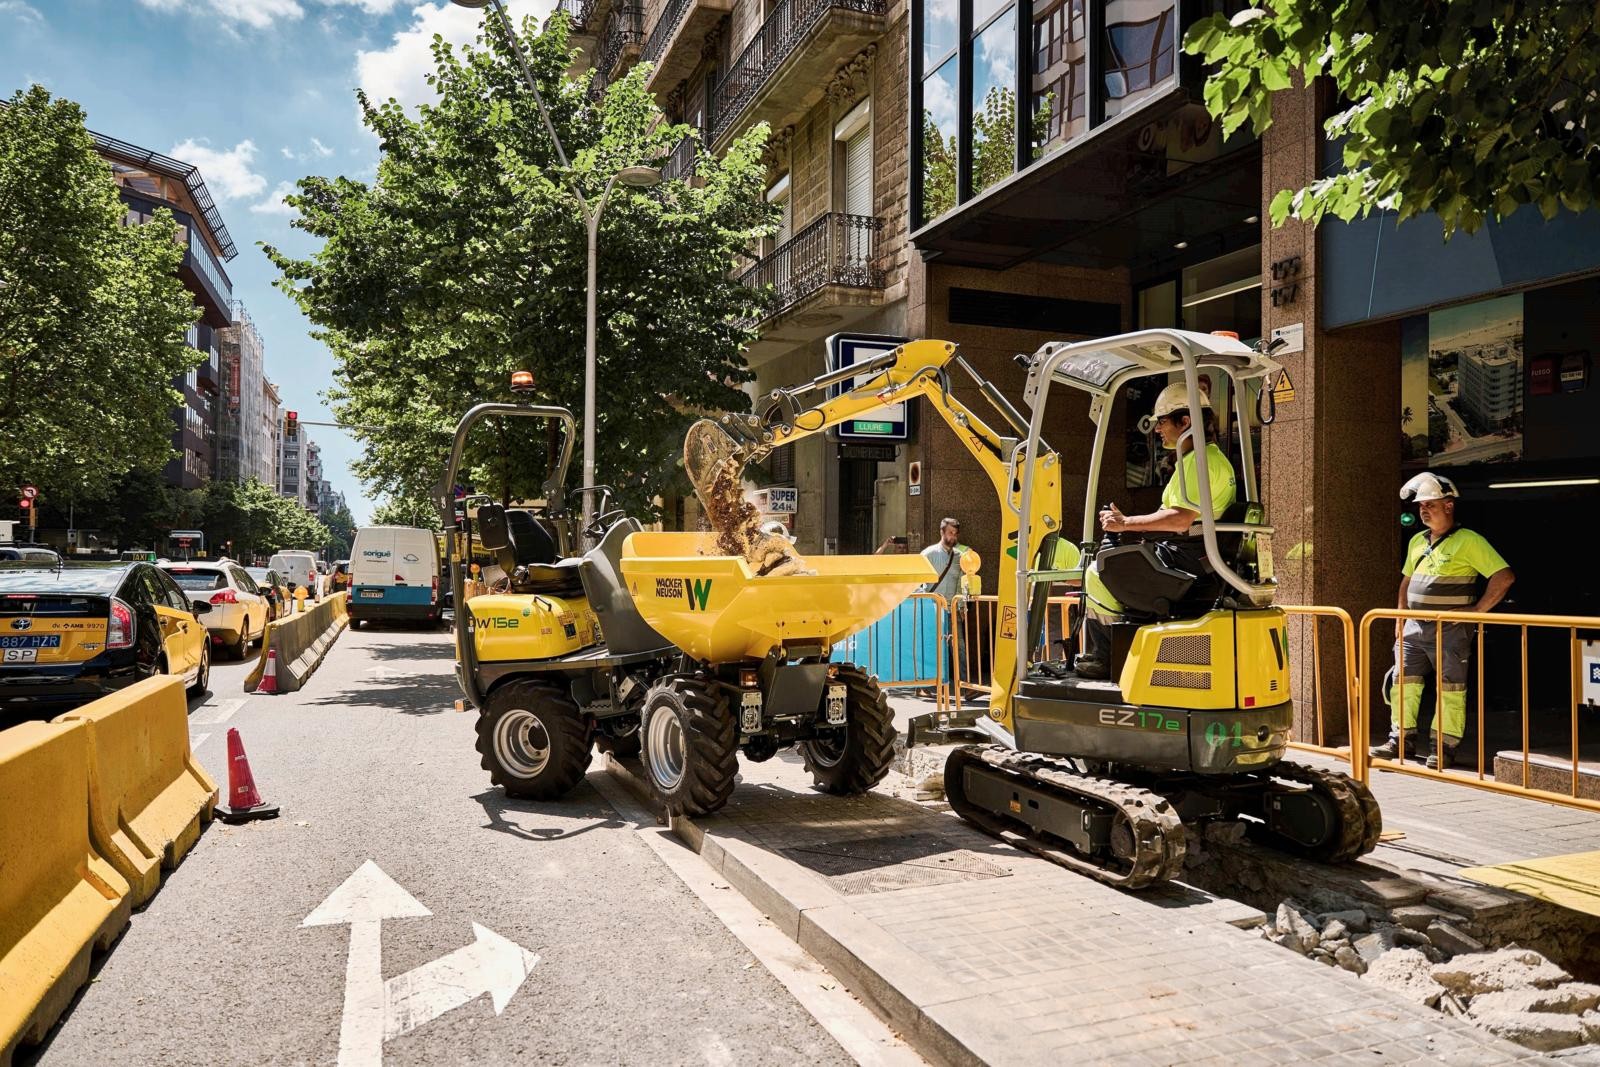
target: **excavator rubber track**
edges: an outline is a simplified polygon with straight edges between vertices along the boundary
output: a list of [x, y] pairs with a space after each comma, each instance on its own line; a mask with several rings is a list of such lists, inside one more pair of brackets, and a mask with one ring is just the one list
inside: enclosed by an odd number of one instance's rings
[[1366, 786], [1345, 774], [1287, 761], [1273, 765], [1264, 777], [1307, 786], [1334, 804], [1339, 830], [1337, 838], [1315, 849], [1301, 851], [1321, 862], [1337, 864], [1353, 860], [1372, 851], [1377, 845], [1382, 829], [1381, 811], [1376, 799]]
[[[961, 817], [999, 839], [1099, 881], [1125, 889], [1139, 889], [1177, 877], [1184, 867], [1185, 830], [1173, 806], [1158, 793], [1132, 784], [1081, 774], [1064, 761], [994, 745], [971, 745], [952, 749], [945, 766], [945, 793], [954, 811]], [[1106, 815], [1113, 826], [1104, 845], [1086, 853], [1050, 831], [1040, 831], [1011, 815], [979, 806], [968, 797], [965, 776], [968, 768], [976, 768], [980, 774], [1039, 791], [1086, 811], [1085, 826], [1092, 814]], [[1113, 836], [1121, 839], [1122, 848], [1111, 847]]]

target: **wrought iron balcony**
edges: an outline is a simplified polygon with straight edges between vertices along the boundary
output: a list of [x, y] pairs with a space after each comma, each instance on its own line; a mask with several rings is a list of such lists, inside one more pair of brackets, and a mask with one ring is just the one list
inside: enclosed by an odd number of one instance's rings
[[[745, 113], [791, 57], [801, 52], [819, 51], [815, 58], [829, 65], [848, 56], [879, 31], [887, 0], [782, 0], [717, 85], [713, 98], [712, 141], [719, 141]], [[820, 33], [816, 38], [819, 43], [827, 41], [827, 49], [810, 50], [799, 47], [833, 14], [866, 16], [875, 24], [864, 37], [857, 33]], [[821, 76], [825, 81], [829, 70]]]
[[599, 59], [596, 65], [597, 72], [608, 81], [616, 75], [618, 66], [625, 57], [629, 58], [636, 57], [644, 39], [643, 28], [643, 10], [641, 6], [624, 4], [613, 8], [607, 17], [604, 30], [600, 34]]
[[[686, 135], [675, 146], [663, 162], [661, 168], [663, 180], [687, 180], [694, 177], [698, 146], [696, 136]], [[704, 130], [700, 137], [704, 138]]]
[[883, 289], [886, 275], [879, 265], [878, 244], [883, 222], [881, 218], [830, 212], [818, 218], [740, 275], [741, 283], [756, 288], [773, 286], [777, 298], [767, 314], [768, 319], [782, 313], [824, 288]]
[[554, 12], [564, 12], [569, 16], [572, 34], [580, 35], [592, 34], [592, 23], [596, 10], [596, 0], [558, 0]]
[[668, 89], [691, 75], [700, 61], [704, 37], [733, 6], [733, 0], [670, 0], [651, 29], [641, 54], [641, 60], [653, 64], [647, 85], [652, 92]]

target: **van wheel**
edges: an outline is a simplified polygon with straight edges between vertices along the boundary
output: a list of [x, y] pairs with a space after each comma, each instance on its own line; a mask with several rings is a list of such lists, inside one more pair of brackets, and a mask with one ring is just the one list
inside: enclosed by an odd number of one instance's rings
[[843, 728], [831, 728], [821, 736], [797, 744], [800, 754], [818, 789], [834, 795], [854, 795], [868, 791], [885, 777], [893, 762], [896, 731], [891, 710], [877, 681], [858, 667], [843, 664], [837, 672], [837, 681], [845, 684], [847, 721]]
[[724, 805], [733, 791], [737, 770], [738, 732], [726, 695], [711, 682], [693, 677], [680, 676], [663, 680], [651, 688], [646, 698], [642, 725], [643, 761], [650, 785], [667, 810], [673, 815], [694, 816], [712, 813]]
[[491, 783], [502, 787], [509, 796], [537, 800], [556, 800], [570, 791], [583, 779], [590, 761], [589, 727], [565, 689], [541, 681], [518, 681], [502, 686], [491, 694], [477, 722], [477, 744], [482, 767], [490, 772]]

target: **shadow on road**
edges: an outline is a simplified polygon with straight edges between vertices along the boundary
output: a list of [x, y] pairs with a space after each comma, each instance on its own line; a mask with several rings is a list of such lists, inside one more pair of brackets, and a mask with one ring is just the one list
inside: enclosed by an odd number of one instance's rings
[[[482, 806], [488, 821], [483, 827], [529, 841], [548, 842], [572, 838], [594, 830], [624, 828], [631, 825], [609, 810], [592, 789], [580, 786], [578, 790], [560, 801], [540, 802], [511, 798], [498, 788], [491, 788], [472, 797]], [[554, 816], [564, 820], [590, 820], [587, 824], [569, 829], [558, 826], [526, 825], [541, 816]]]
[[417, 642], [412, 643], [378, 644], [362, 646], [362, 654], [378, 661], [431, 660], [453, 660], [455, 652], [454, 646], [450, 644]]
[[338, 689], [306, 703], [315, 706], [366, 707], [382, 708], [410, 715], [430, 715], [453, 711], [454, 702], [459, 693], [453, 677], [436, 673], [389, 673], [380, 677], [376, 675], [358, 675], [359, 684]]

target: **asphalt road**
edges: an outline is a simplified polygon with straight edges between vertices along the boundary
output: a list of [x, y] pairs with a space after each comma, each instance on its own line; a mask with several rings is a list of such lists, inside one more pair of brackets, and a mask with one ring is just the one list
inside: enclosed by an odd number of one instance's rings
[[511, 801], [490, 785], [473, 748], [473, 716], [454, 712], [451, 648], [444, 632], [346, 631], [305, 690], [292, 696], [244, 696], [241, 664], [216, 665], [209, 697], [191, 705], [191, 734], [200, 760], [226, 788], [226, 731], [238, 726], [262, 795], [283, 808], [280, 819], [234, 827], [215, 822], [114, 949], [48, 1044], [20, 1061], [50, 1064], [333, 1064], [339, 1059], [352, 926], [300, 924], [369, 859], [432, 915], [390, 919], [381, 923], [381, 974], [390, 980], [473, 944], [478, 923], [539, 958], [498, 1017], [485, 995], [388, 1040], [381, 1050], [386, 1064], [849, 1063], [846, 1053], [648, 847], [589, 782], [558, 804]]

